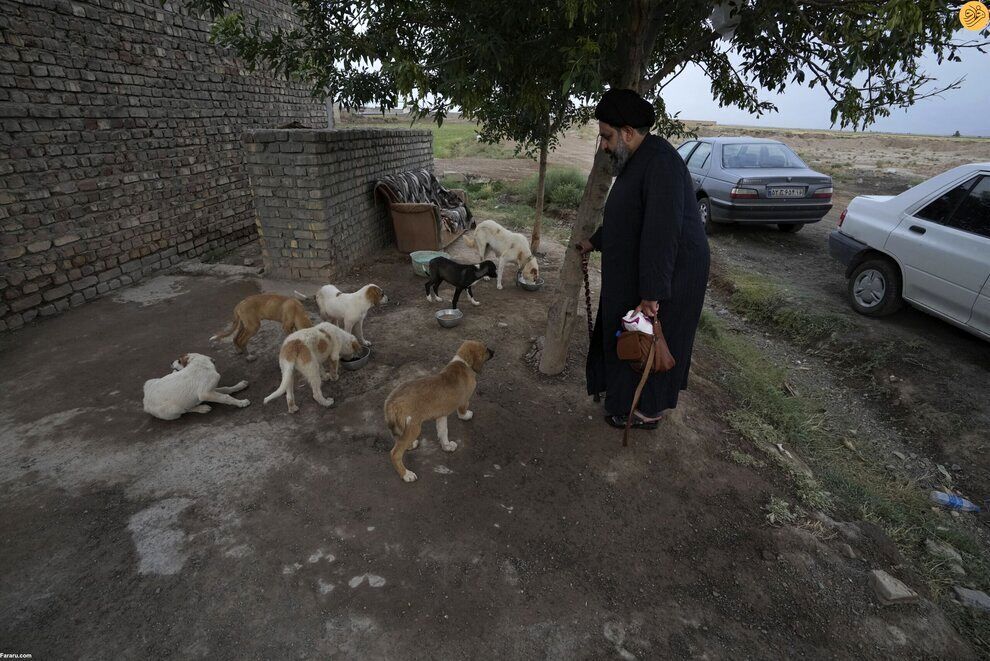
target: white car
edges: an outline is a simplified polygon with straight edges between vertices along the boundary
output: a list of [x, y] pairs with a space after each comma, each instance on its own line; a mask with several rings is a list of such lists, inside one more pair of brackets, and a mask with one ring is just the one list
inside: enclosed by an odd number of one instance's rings
[[990, 341], [990, 163], [978, 163], [958, 167], [926, 181], [896, 196], [861, 196], [854, 198], [840, 216], [839, 225], [829, 236], [830, 253], [846, 266], [850, 302], [855, 310], [868, 316], [882, 316], [896, 312], [904, 301]]

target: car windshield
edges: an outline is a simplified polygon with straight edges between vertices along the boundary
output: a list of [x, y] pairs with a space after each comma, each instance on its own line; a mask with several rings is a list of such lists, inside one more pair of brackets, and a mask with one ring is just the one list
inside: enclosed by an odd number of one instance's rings
[[735, 143], [722, 145], [722, 166], [726, 169], [749, 168], [805, 168], [806, 166], [795, 153], [782, 144], [766, 143]]

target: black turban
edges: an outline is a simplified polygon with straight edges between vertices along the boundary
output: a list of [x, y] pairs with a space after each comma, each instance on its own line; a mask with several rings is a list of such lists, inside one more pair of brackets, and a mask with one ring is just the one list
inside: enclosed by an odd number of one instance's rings
[[610, 89], [602, 97], [595, 110], [595, 118], [617, 128], [625, 126], [636, 128], [652, 127], [656, 119], [656, 114], [653, 106], [636, 92], [628, 89]]

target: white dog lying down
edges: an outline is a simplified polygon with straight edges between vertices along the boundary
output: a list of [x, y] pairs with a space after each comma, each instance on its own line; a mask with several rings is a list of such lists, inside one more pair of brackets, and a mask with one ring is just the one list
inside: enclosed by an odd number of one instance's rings
[[525, 282], [535, 284], [539, 276], [538, 262], [531, 252], [528, 239], [522, 234], [512, 232], [504, 228], [493, 220], [486, 220], [477, 225], [473, 238], [465, 235], [465, 241], [469, 246], [476, 247], [483, 261], [486, 257], [486, 252], [489, 247], [493, 250], [498, 258], [497, 271], [497, 289], [503, 289], [502, 280], [504, 268], [508, 263], [514, 263], [519, 269]]
[[[297, 331], [286, 337], [279, 354], [279, 362], [282, 378], [280, 386], [263, 400], [265, 404], [285, 393], [289, 412], [294, 414], [298, 409], [294, 395], [294, 373], [296, 369], [304, 376], [311, 387], [314, 399], [327, 408], [335, 401], [331, 398], [325, 398], [322, 392], [322, 382], [328, 378], [335, 381], [339, 378], [339, 362], [341, 357], [350, 358], [359, 354], [362, 346], [354, 336], [329, 322], [323, 322], [313, 327]], [[330, 372], [323, 371], [323, 364], [329, 361]]]
[[145, 411], [153, 416], [166, 420], [175, 420], [186, 412], [207, 413], [212, 408], [203, 402], [221, 403], [246, 408], [251, 402], [245, 399], [241, 400], [229, 396], [248, 387], [248, 382], [243, 381], [232, 387], [217, 387], [221, 377], [210, 357], [194, 353], [187, 353], [172, 363], [173, 372], [163, 377], [146, 381], [143, 388], [144, 392], [143, 406]]

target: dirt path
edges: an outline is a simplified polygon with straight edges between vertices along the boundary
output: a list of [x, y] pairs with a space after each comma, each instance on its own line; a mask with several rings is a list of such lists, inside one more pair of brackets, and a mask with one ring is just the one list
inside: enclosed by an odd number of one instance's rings
[[[257, 290], [300, 286], [239, 277], [163, 276], [130, 291], [125, 300], [105, 299], [0, 340], [3, 362], [0, 445], [0, 638], [8, 651], [32, 652], [36, 658], [284, 657], [397, 658], [778, 658], [789, 657], [888, 658], [900, 656], [971, 658], [974, 654], [931, 603], [881, 610], [867, 584], [867, 570], [892, 564], [872, 543], [857, 543], [855, 561], [843, 556], [842, 541], [792, 527], [768, 528], [762, 510], [770, 495], [789, 490], [773, 470], [742, 467], [726, 456], [739, 443], [721, 420], [727, 397], [710, 378], [719, 368], [702, 350], [683, 407], [654, 434], [638, 433], [625, 451], [583, 390], [581, 336], [576, 338], [572, 366], [562, 378], [540, 378], [530, 366], [531, 338], [541, 331], [550, 290], [532, 294], [484, 285], [460, 328], [441, 332], [405, 257], [386, 252], [339, 283], [350, 288], [372, 281], [384, 285], [392, 303], [371, 315], [365, 331], [375, 345], [371, 364], [323, 388], [337, 403], [323, 410], [300, 388], [300, 412], [290, 417], [282, 400], [264, 406], [260, 400], [279, 382], [273, 353], [280, 333], [268, 326], [252, 341], [261, 358], [250, 363], [206, 342], [238, 299]], [[462, 443], [452, 455], [438, 450], [433, 429], [408, 463], [422, 478], [412, 486], [400, 482], [388, 464], [389, 439], [380, 421], [382, 401], [396, 381], [435, 370], [447, 362], [464, 336], [492, 344], [497, 355], [481, 376], [472, 422], [451, 421], [451, 437]], [[224, 383], [248, 379], [249, 409], [222, 408], [169, 423], [141, 413], [141, 384], [187, 350], [215, 355]], [[562, 248], [552, 245], [543, 270], [552, 283]]]
[[[975, 394], [990, 389], [990, 344], [931, 316], [908, 307], [893, 317], [875, 321], [856, 314], [849, 308], [841, 265], [830, 258], [827, 249], [827, 233], [836, 226], [838, 213], [847, 204], [848, 196], [840, 196], [833, 211], [819, 224], [809, 226], [797, 234], [786, 235], [768, 227], [734, 227], [712, 241], [714, 256], [724, 267], [759, 274], [784, 287], [796, 305], [845, 319], [852, 329], [842, 337], [842, 342], [879, 352], [892, 345], [899, 348], [874, 375], [874, 379], [849, 384], [874, 401], [875, 413], [901, 432], [910, 452], [928, 456], [946, 467], [975, 500], [990, 498], [990, 459], [986, 454], [990, 424], [990, 401]], [[891, 180], [883, 190], [887, 194], [897, 193], [904, 184]]]

